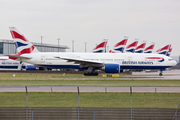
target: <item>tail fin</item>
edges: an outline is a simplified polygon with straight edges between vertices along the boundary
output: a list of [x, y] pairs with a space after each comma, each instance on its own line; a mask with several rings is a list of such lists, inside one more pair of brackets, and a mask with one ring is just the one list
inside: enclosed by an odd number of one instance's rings
[[164, 46], [164, 47], [157, 50], [156, 52], [159, 54], [167, 55], [168, 52], [171, 46], [172, 45], [168, 45]]
[[143, 53], [146, 43], [146, 41], [142, 41], [144, 42], [140, 45], [136, 47], [135, 52], [136, 53]]
[[135, 39], [135, 41], [127, 46], [126, 48], [126, 52], [134, 53], [135, 51], [135, 49], [138, 43], [138, 39]]
[[144, 49], [144, 53], [152, 53], [153, 49], [154, 49], [155, 43], [152, 43], [150, 46]]
[[105, 39], [93, 49], [93, 53], [101, 53], [105, 52], [105, 49], [107, 44], [107, 40]]
[[15, 45], [17, 49], [17, 51], [19, 55], [24, 54], [34, 53], [39, 52], [32, 43], [29, 42], [18, 30], [14, 27], [9, 27], [12, 37], [14, 40]]
[[128, 36], [124, 36], [123, 40], [119, 42], [114, 45], [114, 49], [117, 53], [117, 51], [123, 53], [125, 47], [128, 39]]

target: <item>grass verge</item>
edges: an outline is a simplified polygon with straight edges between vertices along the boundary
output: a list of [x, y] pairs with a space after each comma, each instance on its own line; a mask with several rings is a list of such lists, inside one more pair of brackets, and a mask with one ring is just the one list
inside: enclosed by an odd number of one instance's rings
[[[80, 107], [101, 107], [126, 108], [130, 108], [131, 104], [130, 103], [130, 93], [80, 93]], [[31, 107], [77, 107], [78, 105], [78, 94], [76, 93], [48, 93], [41, 92], [37, 93], [33, 92], [29, 92], [31, 93], [28, 93], [28, 106]], [[132, 104], [133, 108], [176, 108], [179, 104], [180, 97], [180, 93], [170, 93], [172, 94], [164, 93], [133, 93], [133, 100], [132, 98], [133, 103]], [[18, 92], [13, 93], [7, 92], [2, 92], [4, 93], [0, 93], [0, 107], [25, 107], [26, 105], [26, 93]]]

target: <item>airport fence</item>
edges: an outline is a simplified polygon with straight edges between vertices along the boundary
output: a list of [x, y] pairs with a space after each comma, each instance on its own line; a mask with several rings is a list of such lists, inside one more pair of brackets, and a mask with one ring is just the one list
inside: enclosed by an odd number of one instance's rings
[[[133, 108], [132, 110], [133, 114], [131, 119], [131, 109], [129, 108], [92, 108], [94, 107], [88, 108], [84, 108], [80, 107], [80, 108], [75, 108], [67, 107], [69, 108], [63, 107], [65, 108], [59, 107], [29, 107], [28, 110], [28, 116], [26, 119], [26, 107], [1, 107], [0, 110], [0, 120], [179, 120], [180, 111], [177, 112], [177, 117], [175, 117], [179, 119], [175, 119], [174, 117], [176, 110], [177, 109], [148, 108]], [[78, 109], [79, 109], [79, 119], [78, 116]]]

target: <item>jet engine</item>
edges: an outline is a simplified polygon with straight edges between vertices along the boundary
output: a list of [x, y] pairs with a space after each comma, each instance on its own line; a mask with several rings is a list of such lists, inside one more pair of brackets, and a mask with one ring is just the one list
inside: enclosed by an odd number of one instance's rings
[[105, 64], [105, 66], [103, 68], [106, 73], [120, 73], [120, 65], [118, 64]]
[[27, 65], [26, 68], [26, 70], [36, 70], [36, 66], [32, 65]]

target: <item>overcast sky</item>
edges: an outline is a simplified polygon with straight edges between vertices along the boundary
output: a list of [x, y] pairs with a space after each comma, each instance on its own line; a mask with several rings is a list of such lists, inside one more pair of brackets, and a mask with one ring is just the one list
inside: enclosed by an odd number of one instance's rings
[[74, 48], [75, 52], [85, 52], [85, 42], [87, 42], [87, 52], [91, 52], [94, 47], [104, 39], [108, 39], [108, 43], [109, 49], [112, 49], [115, 44], [119, 41], [125, 36], [129, 36], [128, 44], [134, 41], [135, 38], [139, 38], [139, 44], [143, 42], [144, 40], [147, 41], [147, 46], [154, 42], [155, 42], [154, 52], [158, 49], [168, 44], [172, 44], [173, 48], [171, 56], [175, 56], [180, 55], [180, 0], [0, 0], [0, 39], [12, 39], [9, 30], [10, 26], [16, 27], [29, 41], [34, 42], [41, 42], [40, 36], [44, 36], [43, 39], [43, 43], [58, 44], [58, 38], [60, 38], [60, 45], [66, 45], [71, 48], [67, 52], [72, 52], [72, 40], [74, 40]]

